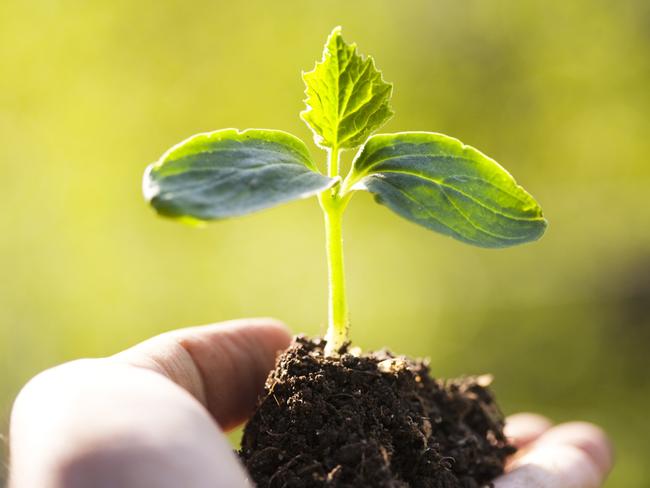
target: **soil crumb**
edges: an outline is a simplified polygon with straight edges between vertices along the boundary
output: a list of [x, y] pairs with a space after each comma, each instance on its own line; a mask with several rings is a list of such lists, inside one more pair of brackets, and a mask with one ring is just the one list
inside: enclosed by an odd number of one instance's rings
[[361, 355], [345, 346], [339, 357], [324, 357], [324, 341], [299, 336], [279, 359], [275, 370], [270, 373], [258, 409], [245, 428], [240, 455], [252, 478], [259, 488], [347, 487], [400, 488], [480, 488], [503, 472], [505, 458], [515, 452], [503, 434], [504, 419], [489, 389], [490, 378], [486, 376], [441, 380], [431, 379], [427, 363], [382, 351]]

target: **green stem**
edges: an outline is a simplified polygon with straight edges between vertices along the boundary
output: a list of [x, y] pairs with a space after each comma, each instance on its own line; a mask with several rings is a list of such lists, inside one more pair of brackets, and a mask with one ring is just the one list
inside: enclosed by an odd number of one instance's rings
[[328, 176], [332, 178], [339, 176], [340, 166], [340, 150], [335, 147], [328, 150], [328, 160], [327, 164]]
[[[328, 319], [328, 329], [325, 337], [326, 341], [325, 354], [330, 355], [336, 354], [348, 339], [348, 329], [349, 325], [348, 312], [345, 284], [342, 231], [342, 219], [345, 208], [349, 199], [340, 197], [340, 184], [335, 189], [327, 190], [320, 194], [319, 198], [324, 214], [329, 282]], [[337, 177], [339, 172], [340, 152], [337, 148], [332, 148], [329, 153], [328, 164], [328, 176]]]

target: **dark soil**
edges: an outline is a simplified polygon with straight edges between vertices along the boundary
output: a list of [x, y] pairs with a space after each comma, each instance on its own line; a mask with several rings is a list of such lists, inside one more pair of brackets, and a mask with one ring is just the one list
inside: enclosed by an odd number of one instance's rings
[[396, 356], [384, 351], [359, 356], [345, 349], [339, 357], [325, 357], [323, 353], [324, 341], [298, 337], [278, 361], [277, 367], [269, 376], [257, 411], [245, 428], [240, 455], [258, 488], [342, 487], [405, 488], [479, 488], [502, 473], [505, 458], [515, 451], [503, 435], [503, 417], [487, 387], [489, 377], [472, 377], [443, 381], [430, 378], [427, 363]]

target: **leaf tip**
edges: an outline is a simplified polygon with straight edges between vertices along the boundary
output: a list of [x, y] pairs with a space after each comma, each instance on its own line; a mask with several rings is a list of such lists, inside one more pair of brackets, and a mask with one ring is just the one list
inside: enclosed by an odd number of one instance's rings
[[540, 210], [540, 231], [538, 239], [542, 237], [545, 233], [547, 230], [549, 226], [549, 221], [542, 215], [541, 214], [541, 207]]
[[150, 163], [146, 168], [144, 172], [142, 183], [142, 192], [145, 199], [150, 204], [160, 190], [159, 186], [153, 179], [151, 175], [152, 172], [157, 163]]

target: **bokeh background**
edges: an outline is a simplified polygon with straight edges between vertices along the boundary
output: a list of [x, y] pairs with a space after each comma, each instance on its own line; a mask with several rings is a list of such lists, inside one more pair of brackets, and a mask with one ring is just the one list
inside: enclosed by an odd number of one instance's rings
[[[393, 104], [396, 114], [384, 130], [434, 130], [458, 137], [501, 161], [542, 204], [551, 226], [539, 243], [498, 251], [469, 247], [403, 221], [365, 195], [357, 195], [348, 210], [345, 225], [347, 266], [354, 341], [365, 349], [387, 346], [400, 353], [430, 357], [434, 376], [492, 372], [505, 413], [534, 409], [559, 421], [580, 418], [600, 423], [613, 437], [619, 461], [607, 487], [650, 487], [650, 375], [650, 158], [650, 3], [646, 0], [539, 0], [303, 1], [3, 0], [0, 4], [0, 410], [6, 455], [6, 420], [18, 388], [39, 370], [76, 357], [107, 355], [157, 333], [174, 328], [246, 316], [275, 316], [286, 320], [296, 333], [323, 334], [326, 317], [326, 274], [321, 216], [315, 200], [303, 201], [197, 230], [155, 217], [140, 195], [142, 169], [171, 145], [195, 133], [225, 127], [263, 127], [285, 129], [311, 142], [311, 135], [298, 117], [304, 95], [300, 71], [311, 69], [332, 26], [342, 24], [345, 37], [373, 55], [386, 78], [395, 84]], [[310, 142], [314, 156], [324, 157]]]

